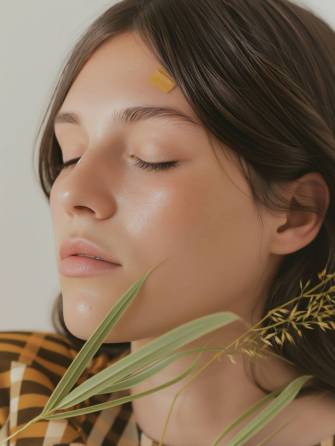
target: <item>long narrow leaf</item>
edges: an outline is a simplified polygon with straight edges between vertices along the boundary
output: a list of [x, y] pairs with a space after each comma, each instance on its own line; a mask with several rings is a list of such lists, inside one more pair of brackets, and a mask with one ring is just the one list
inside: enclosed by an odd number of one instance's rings
[[76, 356], [57, 385], [44, 408], [45, 413], [54, 408], [57, 404], [73, 387], [110, 332], [137, 295], [146, 279], [158, 265], [156, 265], [146, 273], [136, 282], [119, 298], [103, 321], [99, 325], [93, 334], [90, 336]]
[[254, 413], [261, 407], [271, 400], [273, 400], [280, 392], [280, 390], [276, 390], [271, 393], [265, 396], [252, 405], [246, 410], [238, 417], [225, 428], [214, 441], [211, 446], [217, 446], [220, 442], [233, 428], [239, 424], [245, 419], [247, 418]]
[[114, 384], [109, 387], [102, 392], [97, 393], [96, 395], [105, 394], [127, 389], [132, 387], [147, 379], [148, 377], [152, 376], [172, 362], [178, 358], [193, 353], [197, 351], [210, 351], [214, 350], [219, 351], [222, 349], [213, 349], [203, 347], [205, 348], [197, 348], [193, 349], [183, 352], [177, 352], [169, 356], [164, 360], [159, 361], [153, 365], [150, 366], [141, 371], [122, 380], [118, 381]]
[[228, 446], [242, 446], [255, 434], [259, 431], [291, 402], [296, 396], [307, 380], [313, 378], [313, 375], [302, 375], [289, 383], [279, 395], [253, 420], [250, 422], [237, 433], [228, 444]]
[[175, 350], [204, 335], [228, 324], [240, 318], [237, 314], [227, 311], [210, 314], [185, 323], [171, 330], [155, 339], [141, 348], [137, 351], [122, 358], [115, 363], [101, 371], [78, 386], [71, 392], [57, 405], [57, 409], [70, 407], [79, 403], [89, 398], [98, 392], [102, 392], [118, 380], [122, 379], [136, 368], [142, 367], [158, 359], [162, 359]]
[[291, 421], [284, 423], [277, 428], [277, 429], [272, 432], [267, 436], [259, 443], [255, 446], [264, 446], [268, 445], [268, 441], [271, 439], [279, 432], [285, 427], [289, 424], [290, 424]]
[[167, 387], [176, 382], [182, 379], [186, 376], [191, 373], [200, 357], [202, 353], [201, 350], [198, 355], [193, 362], [190, 367], [180, 374], [175, 378], [161, 385], [143, 392], [133, 395], [129, 395], [125, 397], [117, 399], [112, 400], [104, 403], [91, 406], [63, 413], [51, 414], [44, 414], [43, 412], [5, 439], [0, 442], [0, 445], [7, 444], [7, 440], [11, 439], [18, 433], [26, 429], [29, 425], [33, 424], [42, 419], [49, 420], [70, 418], [76, 416], [86, 414], [111, 408], [112, 407], [120, 405], [124, 403], [154, 392], [159, 390], [162, 388]]
[[174, 378], [160, 385], [139, 393], [131, 395], [127, 395], [123, 397], [98, 404], [70, 411], [60, 413], [52, 414], [43, 417], [48, 420], [63, 419], [94, 412], [103, 410], [108, 409], [112, 407], [117, 406], [144, 396], [158, 391], [163, 388], [167, 387], [179, 381], [191, 373], [196, 366], [199, 359], [201, 355], [199, 354], [195, 359], [191, 365], [185, 371], [178, 375]]

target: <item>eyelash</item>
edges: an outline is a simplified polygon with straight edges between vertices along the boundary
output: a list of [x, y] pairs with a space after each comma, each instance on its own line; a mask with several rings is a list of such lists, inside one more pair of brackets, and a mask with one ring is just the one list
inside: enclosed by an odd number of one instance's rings
[[[164, 162], [152, 163], [146, 162], [138, 158], [137, 159], [135, 165], [136, 165], [143, 169], [147, 169], [153, 171], [157, 171], [166, 170], [177, 166], [178, 161], [172, 161]], [[76, 158], [60, 164], [60, 170], [62, 170], [70, 165], [74, 164], [80, 158]]]

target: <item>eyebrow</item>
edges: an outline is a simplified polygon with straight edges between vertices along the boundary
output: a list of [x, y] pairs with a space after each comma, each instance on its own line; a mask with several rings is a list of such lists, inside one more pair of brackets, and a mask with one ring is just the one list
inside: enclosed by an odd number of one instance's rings
[[[143, 121], [155, 118], [166, 119], [174, 119], [180, 122], [190, 123], [199, 127], [200, 123], [192, 119], [191, 117], [176, 109], [171, 107], [145, 106], [134, 106], [114, 111], [112, 114], [112, 120], [118, 122], [125, 123], [129, 123]], [[78, 114], [74, 112], [59, 111], [54, 120], [54, 125], [65, 123], [81, 126], [82, 122]]]

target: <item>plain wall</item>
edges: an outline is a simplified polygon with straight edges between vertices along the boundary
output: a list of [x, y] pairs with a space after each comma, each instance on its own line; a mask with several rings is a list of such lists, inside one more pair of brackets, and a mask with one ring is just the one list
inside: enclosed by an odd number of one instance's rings
[[[56, 257], [56, 247], [53, 238], [49, 206], [38, 184], [37, 172], [36, 149], [33, 145], [36, 134], [50, 97], [66, 58], [76, 39], [94, 18], [115, 2], [103, 0], [0, 0], [0, 49], [1, 59], [0, 82], [0, 120], [1, 124], [0, 145], [0, 200], [1, 206], [0, 239], [1, 254], [0, 259], [1, 296], [2, 308], [0, 315], [0, 330], [43, 330], [54, 331], [51, 322], [51, 306], [59, 290], [59, 286]], [[324, 18], [335, 28], [335, 0], [302, 0], [297, 3], [307, 6]]]

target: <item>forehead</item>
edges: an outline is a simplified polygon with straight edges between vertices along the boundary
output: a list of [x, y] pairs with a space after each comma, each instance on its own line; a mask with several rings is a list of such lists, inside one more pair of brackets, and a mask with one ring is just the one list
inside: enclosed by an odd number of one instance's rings
[[133, 32], [129, 32], [114, 37], [103, 43], [92, 55], [82, 69], [72, 85], [61, 107], [63, 111], [81, 111], [89, 119], [94, 119], [94, 116], [107, 116], [119, 109], [147, 105], [176, 108], [188, 115], [195, 121], [200, 121], [197, 117], [178, 86], [168, 93], [161, 90], [149, 81], [152, 74], [161, 66], [160, 62], [143, 41], [139, 35]]

